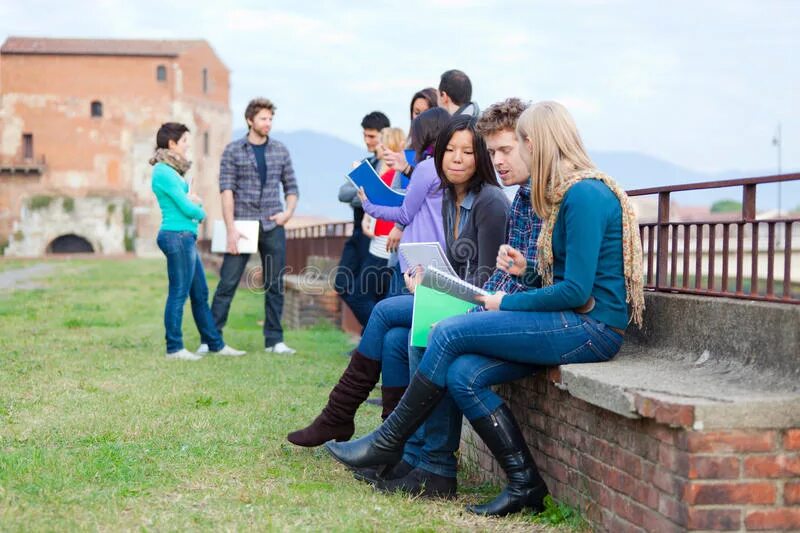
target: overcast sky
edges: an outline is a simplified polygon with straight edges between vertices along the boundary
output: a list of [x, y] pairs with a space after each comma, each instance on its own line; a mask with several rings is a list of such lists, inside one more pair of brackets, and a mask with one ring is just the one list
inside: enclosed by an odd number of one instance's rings
[[783, 168], [800, 168], [800, 3], [792, 0], [742, 0], [646, 2], [639, 0], [480, 1], [458, 0], [343, 2], [146, 1], [76, 0], [70, 2], [0, 0], [0, 37], [21, 36], [207, 39], [231, 70], [232, 104], [235, 128], [249, 98], [261, 94], [277, 102], [276, 130], [314, 129], [360, 144], [360, 119], [368, 110], [384, 110], [396, 125], [407, 128], [409, 98], [419, 88], [437, 85], [441, 72], [452, 67], [462, 69], [472, 78], [475, 99], [482, 107], [510, 95], [534, 100], [555, 99], [569, 106], [590, 150], [635, 150], [701, 171], [776, 169], [776, 148], [770, 144], [779, 120], [783, 126]]

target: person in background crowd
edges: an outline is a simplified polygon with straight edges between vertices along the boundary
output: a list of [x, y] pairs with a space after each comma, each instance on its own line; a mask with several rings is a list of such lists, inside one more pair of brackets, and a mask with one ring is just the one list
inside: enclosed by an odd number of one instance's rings
[[441, 75], [438, 91], [438, 105], [444, 108], [453, 115], [465, 114], [476, 118], [481, 114], [478, 106], [475, 102], [471, 101], [472, 95], [472, 86], [469, 77], [463, 72], [459, 70], [448, 70]]
[[[392, 273], [392, 269], [388, 262], [392, 254], [387, 248], [388, 236], [394, 226], [393, 222], [375, 218], [365, 213], [362, 222], [362, 231], [370, 239], [369, 254], [364, 263], [360, 278], [360, 285], [366, 288], [367, 293], [374, 296], [373, 305], [382, 299], [388, 290]], [[381, 179], [387, 186], [391, 186], [397, 172], [387, 166], [384, 160], [384, 155], [387, 151], [400, 150], [405, 146], [406, 138], [403, 130], [396, 128], [384, 128], [381, 132], [380, 142], [376, 153], [379, 161], [379, 167], [377, 171]]]
[[[360, 284], [362, 268], [368, 259], [370, 240], [363, 232], [362, 221], [364, 213], [356, 188], [347, 180], [339, 189], [339, 201], [350, 205], [353, 210], [353, 231], [344, 246], [334, 281], [334, 288], [341, 298], [348, 306], [362, 327], [366, 325], [373, 307], [375, 299], [368, 289]], [[363, 118], [361, 124], [365, 146], [371, 155], [366, 160], [377, 170], [379, 161], [376, 153], [380, 139], [380, 131], [391, 126], [388, 116], [378, 111], [373, 111]]]

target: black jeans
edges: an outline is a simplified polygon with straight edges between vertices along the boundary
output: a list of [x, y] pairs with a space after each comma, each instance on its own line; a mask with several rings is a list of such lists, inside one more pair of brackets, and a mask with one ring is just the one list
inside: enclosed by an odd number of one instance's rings
[[[286, 263], [286, 244], [285, 229], [280, 225], [268, 231], [260, 231], [259, 236], [258, 248], [261, 260], [264, 284], [263, 288], [265, 295], [265, 317], [263, 331], [266, 348], [283, 341], [283, 331], [281, 321], [284, 299], [283, 275]], [[211, 311], [218, 329], [221, 332], [227, 321], [230, 306], [249, 259], [249, 254], [232, 255], [225, 254], [220, 272], [220, 280], [214, 295]]]
[[391, 271], [387, 264], [387, 260], [376, 257], [369, 253], [370, 239], [359, 230], [355, 231], [345, 244], [335, 277], [334, 286], [336, 291], [351, 310], [362, 327], [366, 326], [373, 308], [377, 302], [381, 300], [388, 289]]

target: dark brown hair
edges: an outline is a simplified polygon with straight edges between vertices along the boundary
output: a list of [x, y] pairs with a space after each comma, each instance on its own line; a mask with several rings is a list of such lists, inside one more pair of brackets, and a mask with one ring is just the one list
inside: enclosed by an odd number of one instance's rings
[[252, 121], [257, 114], [262, 110], [266, 109], [274, 114], [277, 108], [271, 100], [266, 98], [253, 98], [248, 104], [244, 114], [247, 121]]
[[437, 107], [438, 103], [438, 97], [436, 89], [429, 87], [419, 91], [415, 93], [411, 100], [410, 107], [410, 116], [413, 120], [413, 112], [414, 102], [418, 99], [423, 98], [427, 103], [429, 109]]
[[156, 136], [156, 144], [157, 148], [169, 149], [168, 143], [170, 140], [177, 143], [185, 133], [190, 132], [187, 126], [183, 124], [174, 122], [169, 122], [161, 125]]

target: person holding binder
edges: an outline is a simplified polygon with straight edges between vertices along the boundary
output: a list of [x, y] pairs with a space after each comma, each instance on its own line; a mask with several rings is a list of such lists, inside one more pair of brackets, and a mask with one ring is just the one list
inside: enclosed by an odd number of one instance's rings
[[[498, 248], [504, 241], [504, 232], [509, 203], [497, 180], [485, 143], [475, 130], [475, 120], [467, 116], [458, 116], [449, 121], [436, 139], [433, 163], [438, 188], [446, 190], [441, 212], [446, 223], [443, 229], [447, 258], [458, 275], [479, 284], [484, 282], [493, 268]], [[383, 418], [389, 416], [407, 386], [409, 378], [408, 346], [414, 299], [412, 295], [403, 295], [385, 299], [378, 303], [346, 370], [331, 392], [328, 403], [312, 424], [287, 436], [289, 441], [300, 446], [317, 446], [329, 440], [348, 440], [354, 433], [353, 419], [357, 408], [365, 401], [383, 373]], [[443, 446], [434, 440], [425, 442], [421, 433], [407, 443], [405, 460], [388, 477], [401, 478], [418, 468], [424, 472], [431, 495], [452, 496], [455, 492], [455, 455], [433, 453]], [[453, 436], [452, 426], [460, 423], [460, 413], [453, 418], [453, 405], [442, 404], [442, 415], [434, 420], [442, 427], [428, 428], [429, 433]], [[418, 275], [406, 273], [405, 280], [411, 292], [415, 289]], [[375, 477], [375, 471], [360, 471], [356, 475], [367, 479]], [[418, 172], [427, 166], [424, 160], [415, 171], [412, 186]], [[391, 369], [382, 363], [391, 362]], [[412, 272], [418, 267], [410, 265]]]
[[[532, 458], [518, 423], [505, 403], [489, 386], [466, 392], [457, 386], [467, 375], [477, 380], [471, 354], [514, 363], [550, 366], [609, 361], [619, 351], [629, 319], [641, 326], [644, 303], [641, 246], [635, 213], [626, 194], [612, 178], [595, 168], [583, 145], [571, 115], [557, 102], [540, 102], [523, 112], [516, 127], [523, 158], [531, 170], [532, 204], [543, 223], [537, 245], [537, 262], [531, 266], [520, 252], [505, 246], [497, 255], [497, 267], [516, 276], [524, 274], [529, 290], [510, 295], [499, 291], [482, 299], [488, 312], [466, 314], [445, 319], [434, 328], [424, 356], [405, 393], [394, 411], [375, 432], [353, 442], [325, 444], [328, 451], [340, 462], [353, 469], [395, 464], [402, 460], [404, 444], [429, 417], [448, 391], [505, 472], [509, 483], [499, 496], [485, 505], [467, 506], [469, 512], [500, 517], [527, 508], [540, 513], [548, 490]], [[594, 304], [583, 312], [575, 312], [589, 300]]]
[[[362, 224], [364, 213], [356, 187], [347, 180], [339, 189], [338, 200], [349, 205], [353, 211], [353, 228], [352, 233], [345, 243], [336, 272], [334, 280], [334, 289], [350, 309], [362, 327], [366, 326], [376, 299], [367, 287], [361, 285], [362, 271], [369, 259], [370, 239], [363, 232]], [[390, 122], [387, 116], [379, 111], [373, 111], [363, 117], [361, 124], [365, 146], [371, 155], [365, 159], [373, 168], [377, 168], [379, 163], [377, 152], [380, 141], [380, 132], [385, 128], [390, 127]]]
[[189, 184], [185, 176], [191, 165], [187, 158], [189, 130], [183, 123], [164, 123], [156, 134], [156, 152], [149, 162], [153, 167], [151, 187], [157, 199], [162, 216], [162, 222], [157, 238], [157, 244], [166, 257], [169, 286], [164, 315], [167, 359], [195, 361], [203, 358], [185, 349], [182, 336], [183, 309], [187, 298], [191, 301], [192, 314], [201, 337], [209, 346], [209, 351], [217, 355], [240, 356], [246, 353], [225, 345], [221, 332], [217, 329], [208, 305], [208, 291], [204, 270], [196, 245], [198, 224], [206, 217], [200, 198], [190, 192]]
[[[364, 263], [360, 277], [359, 285], [365, 288], [366, 294], [373, 298], [373, 305], [387, 296], [393, 269], [397, 262], [397, 257], [392, 258], [392, 253], [388, 248], [388, 236], [394, 226], [393, 222], [373, 217], [365, 213], [362, 222], [362, 232], [370, 239], [368, 256]], [[402, 150], [407, 138], [402, 129], [389, 127], [383, 129], [376, 153], [380, 165], [375, 169], [381, 180], [387, 187], [391, 187], [398, 172], [386, 164], [385, 155], [393, 150]]]
[[[417, 165], [413, 172], [402, 205], [398, 207], [383, 206], [372, 203], [363, 192], [359, 190], [359, 197], [365, 211], [372, 216], [393, 222], [396, 230], [401, 230], [399, 241], [394, 241], [391, 232], [388, 238], [387, 248], [394, 252], [400, 243], [415, 242], [438, 242], [444, 247], [445, 239], [442, 227], [442, 194], [441, 183], [436, 171], [432, 156], [437, 137], [450, 119], [450, 115], [442, 108], [433, 108], [422, 113], [411, 123], [411, 147], [415, 150]], [[393, 296], [406, 293], [402, 273], [409, 269], [405, 259], [400, 255], [398, 264], [394, 267], [388, 295]]]

